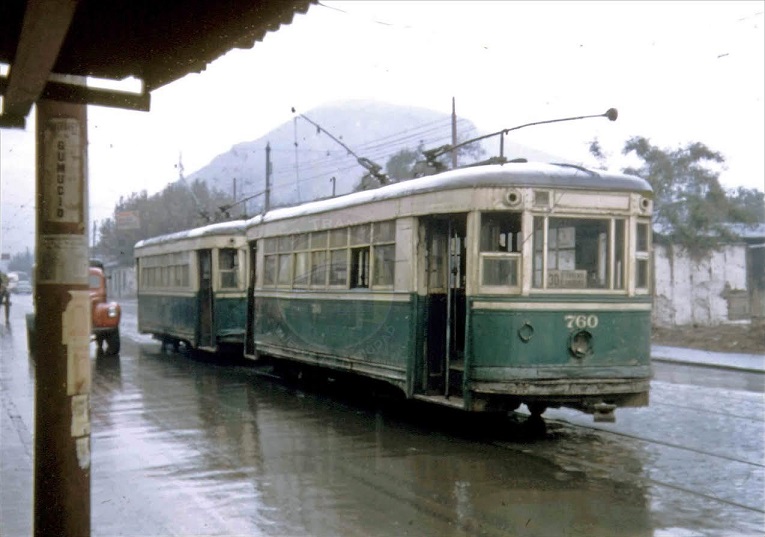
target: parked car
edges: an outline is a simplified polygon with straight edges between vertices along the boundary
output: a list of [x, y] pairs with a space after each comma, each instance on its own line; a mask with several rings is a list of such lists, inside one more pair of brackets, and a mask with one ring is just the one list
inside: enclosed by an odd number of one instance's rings
[[15, 288], [12, 289], [12, 292], [19, 294], [32, 294], [33, 290], [30, 280], [19, 280], [16, 284]]

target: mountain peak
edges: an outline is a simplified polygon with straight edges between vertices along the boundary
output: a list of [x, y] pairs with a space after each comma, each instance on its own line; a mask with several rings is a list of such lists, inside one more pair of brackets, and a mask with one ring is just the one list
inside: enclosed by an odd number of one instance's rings
[[[258, 212], [263, 204], [263, 196], [256, 194], [265, 191], [266, 147], [269, 143], [272, 175], [271, 206], [291, 205], [331, 196], [334, 188], [337, 195], [351, 192], [366, 172], [355, 157], [327, 134], [339, 140], [359, 157], [368, 159], [384, 168], [388, 159], [403, 149], [415, 150], [421, 144], [428, 149], [451, 143], [451, 115], [423, 108], [395, 105], [379, 101], [357, 100], [332, 102], [306, 111], [297, 109], [294, 117], [258, 139], [237, 143], [227, 152], [217, 156], [207, 165], [189, 176], [190, 182], [200, 178], [211, 188], [231, 192], [236, 181], [236, 199], [255, 196], [247, 205], [247, 214]], [[506, 141], [505, 148], [510, 158], [521, 156], [534, 160], [556, 160], [550, 156]], [[458, 137], [463, 140], [480, 135], [473, 123], [465, 118], [457, 118]]]

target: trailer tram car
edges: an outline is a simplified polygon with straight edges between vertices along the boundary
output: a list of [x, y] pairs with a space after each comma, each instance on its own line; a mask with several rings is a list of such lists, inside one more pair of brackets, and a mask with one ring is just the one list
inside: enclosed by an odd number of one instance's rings
[[241, 351], [244, 340], [246, 316], [247, 247], [244, 220], [214, 224], [140, 241], [135, 245], [136, 269], [138, 288], [138, 328], [140, 333], [147, 333], [177, 349], [180, 343], [190, 348], [216, 352], [230, 346]]
[[548, 407], [568, 406], [593, 414], [596, 420], [613, 421], [616, 407], [648, 405], [649, 380], [652, 189], [645, 180], [631, 176], [592, 171], [578, 166], [516, 162], [460, 169], [367, 191], [270, 212], [246, 223], [250, 257], [250, 282], [245, 356], [254, 360], [263, 355], [366, 376], [397, 385], [406, 396], [471, 411], [510, 411], [524, 403], [536, 419]]

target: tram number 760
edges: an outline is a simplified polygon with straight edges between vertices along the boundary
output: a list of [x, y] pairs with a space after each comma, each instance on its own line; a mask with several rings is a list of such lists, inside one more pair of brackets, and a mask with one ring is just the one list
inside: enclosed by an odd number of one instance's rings
[[598, 326], [599, 322], [598, 316], [593, 314], [589, 315], [565, 315], [564, 318], [568, 329], [574, 329], [595, 328]]

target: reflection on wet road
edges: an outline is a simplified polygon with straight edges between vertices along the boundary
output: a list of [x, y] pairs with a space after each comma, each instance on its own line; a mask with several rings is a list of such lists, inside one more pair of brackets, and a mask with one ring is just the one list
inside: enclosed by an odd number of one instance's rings
[[590, 478], [534, 456], [508, 450], [474, 438], [459, 425], [451, 427], [439, 416], [431, 428], [427, 418], [409, 419], [395, 407], [377, 409], [367, 400], [332, 398], [302, 391], [257, 376], [252, 368], [230, 366], [174, 354], [164, 355], [150, 347], [140, 350], [135, 360], [97, 360], [93, 415], [94, 519], [105, 525], [93, 527], [107, 535], [137, 524], [136, 533], [172, 534], [363, 535], [552, 535], [565, 531], [573, 535], [651, 534], [644, 490], [634, 484], [625, 486], [604, 476]]
[[[618, 411], [618, 424], [593, 424], [590, 416], [551, 410], [550, 435], [533, 441], [507, 420], [471, 416], [367, 396], [367, 387], [355, 384], [345, 388], [291, 384], [262, 376], [253, 365], [224, 363], [216, 358], [161, 352], [159, 344], [135, 333], [123, 325], [123, 354], [117, 357], [94, 357], [92, 404], [92, 535], [235, 535], [380, 536], [421, 535], [622, 536], [759, 535], [763, 533], [763, 393], [691, 386], [659, 380], [654, 382], [651, 408]], [[1, 333], [2, 442], [0, 535], [30, 535], [31, 524], [32, 371], [21, 321]]]

